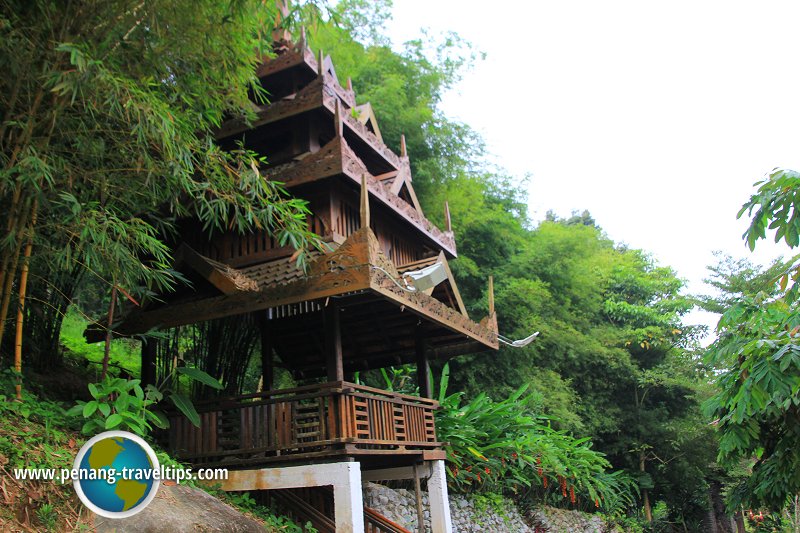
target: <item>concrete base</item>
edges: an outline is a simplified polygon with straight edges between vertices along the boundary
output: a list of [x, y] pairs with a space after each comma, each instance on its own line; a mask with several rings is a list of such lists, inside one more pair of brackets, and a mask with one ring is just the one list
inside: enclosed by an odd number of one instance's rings
[[452, 525], [445, 469], [445, 463], [443, 460], [431, 461], [431, 475], [428, 479], [427, 485], [429, 496], [432, 533], [452, 533]]
[[[427, 479], [427, 487], [429, 498], [431, 529], [433, 533], [452, 533], [452, 527], [445, 469], [445, 461], [440, 460], [426, 461], [418, 467], [418, 475], [423, 479]], [[399, 467], [377, 470], [365, 471], [362, 476], [362, 481], [381, 481], [414, 479], [413, 467]]]
[[337, 533], [364, 533], [365, 528], [364, 523], [360, 462], [341, 462], [326, 464], [277, 468], [268, 468], [253, 470], [243, 470], [229, 471], [228, 479], [221, 484], [224, 491], [241, 491], [283, 489], [322, 486], [333, 486], [334, 494], [335, 524]]

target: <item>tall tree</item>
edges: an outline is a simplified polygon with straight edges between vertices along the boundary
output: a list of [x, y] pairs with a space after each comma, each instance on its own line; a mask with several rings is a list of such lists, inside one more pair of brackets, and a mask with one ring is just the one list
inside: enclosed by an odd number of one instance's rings
[[[719, 369], [716, 381], [718, 391], [705, 405], [715, 419], [720, 436], [719, 459], [723, 464], [734, 465], [742, 461], [752, 462], [752, 472], [731, 494], [730, 505], [764, 505], [780, 510], [800, 492], [800, 348], [800, 305], [798, 301], [798, 269], [795, 258], [786, 263], [777, 262], [765, 272], [739, 272], [739, 276], [726, 276], [732, 293], [724, 303], [725, 310], [719, 323], [717, 339], [708, 351], [708, 361]], [[800, 246], [800, 222], [797, 215], [800, 208], [800, 173], [777, 169], [758, 185], [758, 189], [744, 205], [739, 214], [753, 217], [744, 237], [751, 250], [759, 239], [767, 238], [767, 230], [775, 230], [775, 242], [783, 241], [791, 250]]]
[[[0, 62], [6, 74], [0, 81], [0, 208], [3, 232], [0, 242], [0, 342], [6, 327], [14, 291], [18, 296], [16, 365], [19, 369], [28, 264], [70, 271], [78, 265], [105, 280], [109, 293], [114, 285], [129, 294], [145, 295], [152, 289], [168, 289], [175, 284], [166, 238], [170, 237], [177, 219], [189, 215], [202, 221], [207, 230], [267, 228], [284, 241], [302, 249], [309, 243], [304, 204], [286, 196], [279, 185], [260, 179], [258, 155], [241, 151], [226, 154], [214, 144], [213, 131], [227, 114], [250, 112], [249, 93], [262, 96], [254, 79], [257, 50], [265, 52], [276, 15], [273, 3], [248, 0], [226, 2], [173, 0], [161, 2], [76, 0], [61, 2], [42, 0], [6, 0], [0, 3]], [[49, 277], [40, 272], [35, 282], [44, 283]]]

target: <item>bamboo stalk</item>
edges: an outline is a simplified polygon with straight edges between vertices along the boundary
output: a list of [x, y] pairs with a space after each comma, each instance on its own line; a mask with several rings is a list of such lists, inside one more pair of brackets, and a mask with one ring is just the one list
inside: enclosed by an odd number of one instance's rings
[[19, 401], [23, 400], [21, 392], [22, 387], [21, 380], [22, 358], [22, 338], [24, 317], [25, 297], [26, 293], [30, 259], [33, 245], [33, 240], [36, 222], [38, 204], [34, 199], [27, 241], [23, 255], [23, 262], [19, 285], [19, 300], [17, 314], [14, 359], [14, 366], [17, 382], [15, 386], [16, 398]]
[[110, 301], [107, 319], [107, 329], [104, 348], [104, 357], [102, 363], [102, 370], [101, 381], [105, 379], [107, 375], [109, 359], [110, 357], [110, 348], [112, 336], [112, 329], [115, 307], [115, 302], [117, 294], [117, 289], [116, 282], [113, 283], [111, 294], [111, 301]]
[[29, 142], [33, 132], [35, 121], [35, 117], [44, 95], [44, 88], [40, 87], [35, 97], [30, 110], [27, 114], [30, 118], [26, 126], [20, 139], [16, 142], [10, 158], [6, 167], [7, 171], [15, 166], [17, 157], [24, 146]]
[[5, 113], [2, 124], [0, 124], [0, 146], [4, 145], [4, 139], [8, 124], [13, 113], [19, 93], [23, 78], [23, 76], [18, 76], [8, 102], [8, 106]]
[[4, 337], [5, 325], [10, 307], [11, 298], [12, 294], [13, 282], [16, 276], [20, 256], [22, 252], [22, 240], [20, 240], [15, 252], [11, 267], [7, 273], [2, 293], [2, 300], [0, 304], [0, 346], [2, 346], [2, 342]]
[[[10, 268], [5, 272], [2, 286], [0, 286], [0, 294], [2, 294], [2, 299], [0, 302], [0, 346], [2, 346], [2, 342], [5, 330], [5, 324], [10, 306], [14, 279], [15, 279], [24, 241], [24, 236], [23, 231], [19, 231], [16, 241], [17, 245], [11, 258]], [[27, 217], [27, 212], [24, 216]]]
[[[11, 204], [7, 221], [7, 236], [11, 234], [16, 227], [15, 219], [19, 218], [18, 217], [19, 206], [20, 202], [21, 190], [19, 187], [15, 189]], [[12, 256], [8, 254], [4, 254], [0, 266], [0, 295], [3, 294], [2, 289], [5, 285], [5, 278], [8, 265], [12, 258]]]

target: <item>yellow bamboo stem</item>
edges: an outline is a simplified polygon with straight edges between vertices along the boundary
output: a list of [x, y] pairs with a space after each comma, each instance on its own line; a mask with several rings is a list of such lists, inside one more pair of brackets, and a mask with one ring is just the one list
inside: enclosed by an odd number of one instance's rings
[[17, 375], [17, 382], [15, 388], [17, 400], [22, 401], [22, 396], [21, 392], [22, 386], [21, 380], [22, 360], [22, 344], [24, 316], [25, 300], [30, 259], [33, 245], [33, 240], [36, 222], [37, 212], [37, 201], [34, 200], [31, 216], [31, 222], [29, 228], [26, 246], [23, 255], [23, 261], [19, 284], [19, 300], [17, 314], [14, 359], [14, 368]]
[[115, 281], [111, 293], [111, 299], [107, 319], [107, 328], [104, 349], [104, 357], [102, 363], [102, 373], [101, 380], [105, 380], [107, 374], [110, 355], [110, 348], [112, 337], [112, 328], [115, 308], [115, 304], [117, 293], [117, 287]]
[[[3, 280], [3, 284], [0, 288], [0, 294], [2, 294], [0, 301], [0, 347], [4, 336], [6, 319], [8, 318], [8, 313], [10, 306], [13, 284], [15, 278], [24, 241], [24, 227], [18, 231], [17, 241], [17, 245], [10, 260], [10, 268], [4, 272]], [[27, 208], [25, 212], [20, 216], [20, 220], [24, 220], [27, 216]]]

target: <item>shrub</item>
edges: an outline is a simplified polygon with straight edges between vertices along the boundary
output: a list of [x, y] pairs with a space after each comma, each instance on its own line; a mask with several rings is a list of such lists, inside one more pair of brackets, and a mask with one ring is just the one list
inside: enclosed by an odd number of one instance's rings
[[481, 492], [498, 491], [518, 495], [538, 496], [550, 503], [569, 501], [571, 505], [592, 509], [601, 507], [607, 512], [617, 512], [634, 503], [635, 483], [621, 472], [609, 472], [610, 464], [603, 454], [593, 449], [589, 438], [576, 438], [564, 431], [554, 430], [548, 417], [534, 412], [535, 401], [524, 386], [502, 401], [494, 401], [483, 393], [463, 404], [463, 392], [447, 395], [449, 369], [447, 365], [443, 369], [439, 392], [440, 409], [435, 417], [439, 440], [446, 442], [449, 481], [453, 490], [461, 492]]

